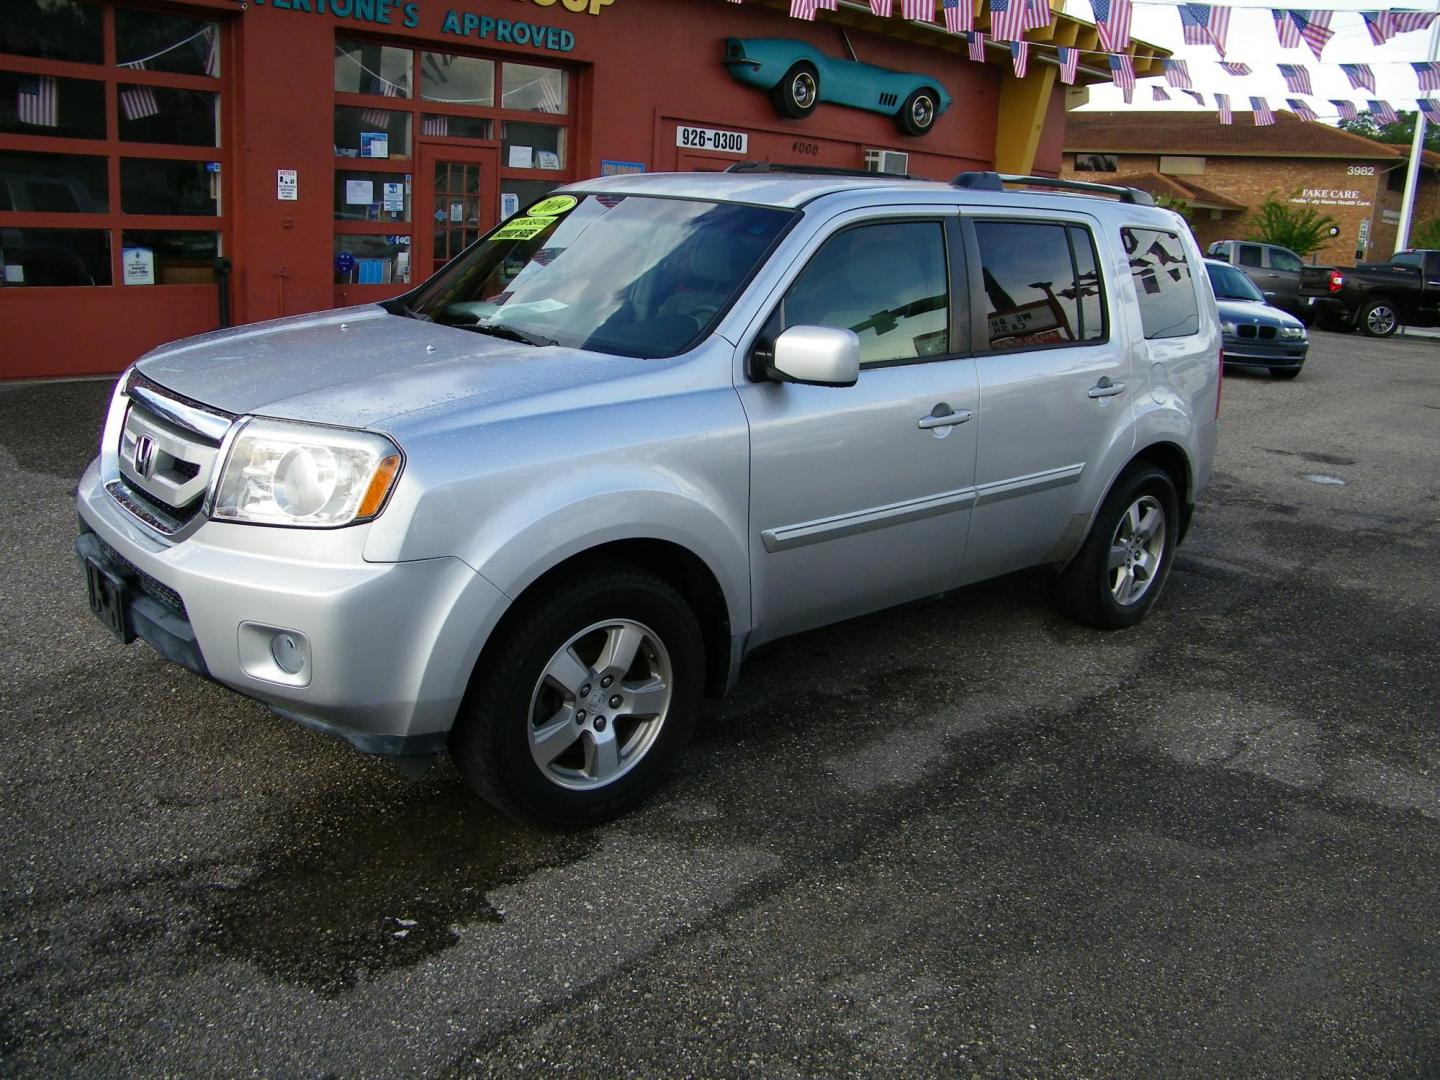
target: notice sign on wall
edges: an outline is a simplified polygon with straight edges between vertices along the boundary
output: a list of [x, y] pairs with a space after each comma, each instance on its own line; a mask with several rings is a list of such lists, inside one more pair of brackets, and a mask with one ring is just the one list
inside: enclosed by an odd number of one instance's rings
[[293, 169], [279, 169], [277, 173], [277, 199], [281, 201], [298, 201], [298, 171]]
[[125, 285], [153, 285], [155, 281], [154, 249], [142, 247], [128, 247], [123, 249], [123, 281]]

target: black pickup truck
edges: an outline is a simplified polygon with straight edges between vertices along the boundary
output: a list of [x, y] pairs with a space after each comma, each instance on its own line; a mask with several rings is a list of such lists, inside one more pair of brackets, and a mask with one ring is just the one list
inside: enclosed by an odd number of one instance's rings
[[1440, 250], [1408, 250], [1397, 253], [1386, 263], [1361, 263], [1351, 267], [1305, 267], [1301, 272], [1299, 297], [1313, 308], [1316, 323], [1323, 329], [1342, 330], [1358, 329], [1370, 336], [1390, 336], [1400, 325], [1440, 326]]

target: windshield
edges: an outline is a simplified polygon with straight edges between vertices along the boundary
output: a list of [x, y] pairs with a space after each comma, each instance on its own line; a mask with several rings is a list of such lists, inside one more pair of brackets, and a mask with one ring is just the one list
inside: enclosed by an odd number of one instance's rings
[[636, 357], [664, 357], [683, 352], [719, 317], [794, 215], [785, 210], [689, 200], [634, 196], [577, 194], [548, 196], [502, 224], [449, 265], [393, 311], [447, 325], [541, 346], [554, 344]]
[[1263, 296], [1250, 279], [1241, 271], [1229, 265], [1207, 263], [1207, 270], [1216, 298], [1220, 300], [1265, 301]]

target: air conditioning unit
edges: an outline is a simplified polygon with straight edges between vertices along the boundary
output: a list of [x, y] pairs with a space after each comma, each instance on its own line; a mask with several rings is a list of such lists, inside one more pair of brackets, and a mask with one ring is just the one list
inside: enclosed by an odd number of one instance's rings
[[866, 149], [864, 157], [866, 170], [872, 172], [895, 175], [908, 175], [908, 165], [909, 157], [908, 153], [881, 149]]

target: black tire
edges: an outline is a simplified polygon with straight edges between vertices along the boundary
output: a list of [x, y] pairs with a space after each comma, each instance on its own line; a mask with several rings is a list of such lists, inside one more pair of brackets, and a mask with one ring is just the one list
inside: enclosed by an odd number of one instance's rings
[[783, 117], [793, 119], [803, 119], [813, 113], [820, 100], [820, 85], [818, 72], [813, 64], [800, 60], [789, 68], [782, 79], [771, 91], [772, 100], [778, 114]]
[[1292, 380], [1300, 375], [1302, 367], [1295, 367], [1279, 368], [1273, 367], [1269, 369], [1272, 376], [1278, 379], [1287, 380]]
[[935, 90], [925, 87], [912, 92], [905, 100], [895, 117], [899, 131], [912, 136], [923, 136], [932, 130], [939, 114], [939, 96]]
[[[1055, 602], [1062, 612], [1076, 621], [1102, 629], [1116, 629], [1131, 626], [1143, 618], [1158, 599], [1169, 573], [1179, 529], [1178, 497], [1169, 475], [1151, 465], [1137, 464], [1123, 472], [1104, 501], [1081, 549], [1056, 580], [1053, 591]], [[1111, 544], [1121, 540], [1117, 547], [1131, 546], [1121, 531], [1130, 509], [1142, 506], [1142, 514], [1154, 509], [1162, 515], [1155, 564], [1143, 577], [1148, 584], [1132, 599], [1122, 602], [1116, 596], [1117, 583], [1130, 564], [1128, 553], [1126, 564], [1113, 573], [1109, 568]], [[1131, 580], [1140, 581], [1140, 575], [1132, 573]]]
[[1386, 297], [1370, 299], [1361, 308], [1357, 321], [1359, 329], [1367, 336], [1376, 337], [1388, 337], [1395, 333], [1399, 326], [1398, 312], [1393, 302]]
[[[700, 708], [704, 676], [703, 637], [696, 618], [682, 596], [666, 580], [640, 569], [619, 564], [597, 564], [570, 575], [530, 599], [503, 628], [496, 649], [481, 661], [450, 739], [450, 751], [459, 771], [478, 794], [512, 817], [554, 825], [584, 826], [612, 819], [635, 807], [655, 788], [688, 741]], [[654, 635], [643, 640], [630, 671], [658, 667], [661, 656], [668, 664], [669, 701], [658, 720], [581, 711], [583, 706], [598, 699], [600, 709], [610, 709], [606, 696], [630, 688], [624, 673], [590, 693], [590, 686], [601, 678], [586, 653], [599, 628], [573, 646], [590, 672], [586, 698], [570, 696], [544, 674], [578, 632], [608, 623], [638, 627]], [[542, 767], [531, 743], [544, 730], [562, 731], [558, 724], [542, 723], [551, 710], [547, 698], [560, 703], [553, 717], [578, 717], [574, 743]], [[608, 731], [617, 749], [614, 761], [621, 770], [608, 780], [584, 775], [593, 758], [598, 764], [597, 733]], [[624, 745], [628, 739], [636, 757], [626, 764]]]

